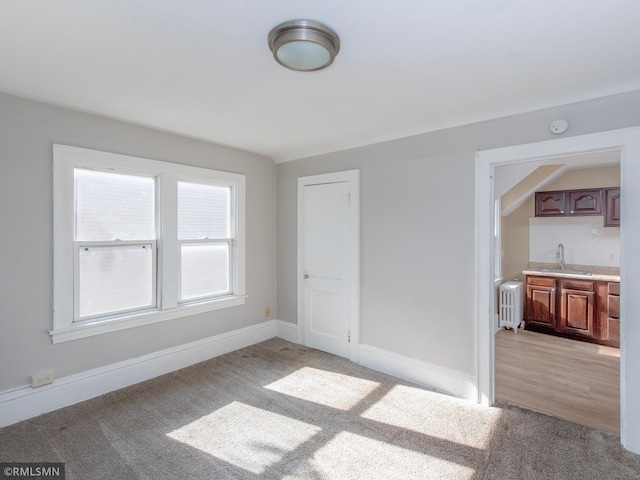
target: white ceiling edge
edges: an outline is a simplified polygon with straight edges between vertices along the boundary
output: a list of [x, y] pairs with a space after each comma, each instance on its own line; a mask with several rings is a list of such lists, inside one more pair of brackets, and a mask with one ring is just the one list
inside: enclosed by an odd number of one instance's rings
[[272, 159], [276, 164], [312, 158], [383, 143], [394, 142], [439, 131], [492, 121], [507, 117], [520, 115], [548, 109], [558, 108], [575, 103], [603, 98], [632, 92], [640, 90], [640, 80], [635, 83], [621, 87], [609, 87], [583, 93], [570, 95], [554, 101], [543, 102], [523, 108], [504, 109], [458, 121], [444, 123], [426, 128], [395, 135], [383, 135], [352, 142], [343, 142], [336, 146], [324, 148], [292, 150], [289, 154], [274, 155], [264, 152], [253, 150], [239, 144], [231, 144], [209, 137], [193, 135], [183, 131], [168, 129], [161, 126], [139, 121], [116, 115], [108, 115], [98, 111], [80, 108], [75, 105], [49, 101], [48, 99], [31, 95], [24, 95], [20, 92], [12, 91], [3, 91], [2, 93], [32, 101], [125, 123], [212, 144], [223, 147], [242, 151]]
[[[632, 0], [519, 2], [511, 0], [460, 0], [456, 2], [381, 2], [325, 0], [219, 1], [86, 2], [82, 0], [36, 1], [8, 2], [0, 18], [0, 38], [7, 47], [0, 52], [4, 75], [0, 76], [0, 90], [17, 96], [270, 157], [278, 163], [323, 155], [538, 110], [640, 89], [640, 31], [637, 27], [640, 3]], [[327, 71], [303, 74], [286, 70], [274, 61], [266, 43], [269, 30], [285, 19], [314, 17], [337, 30], [343, 47], [334, 64]]]
[[[298, 150], [286, 155], [271, 156], [276, 164], [311, 158], [363, 147], [406, 139], [439, 131], [488, 122], [514, 116], [537, 112], [548, 109], [561, 108], [572, 104], [589, 101], [632, 92], [640, 90], [640, 80], [621, 86], [612, 86], [586, 92], [569, 95], [555, 100], [545, 101], [530, 105], [525, 108], [513, 108], [497, 110], [483, 115], [479, 115], [458, 121], [448, 122], [422, 129], [413, 130], [396, 136], [392, 135], [383, 135], [370, 138], [365, 141], [344, 142], [339, 148], [329, 149]], [[548, 125], [544, 125], [544, 129], [548, 129]], [[550, 118], [550, 122], [556, 118]]]
[[114, 115], [108, 115], [101, 112], [89, 109], [79, 108], [73, 105], [49, 101], [36, 96], [22, 95], [14, 91], [5, 91], [0, 91], [0, 94], [4, 94], [25, 100], [55, 107], [86, 115], [90, 115], [112, 121], [120, 122], [134, 126], [153, 130], [157, 132], [164, 133], [221, 147], [248, 153], [264, 157], [275, 162], [273, 158], [263, 153], [236, 146], [236, 145], [227, 144], [209, 139], [204, 137], [165, 128], [147, 123], [132, 120]]

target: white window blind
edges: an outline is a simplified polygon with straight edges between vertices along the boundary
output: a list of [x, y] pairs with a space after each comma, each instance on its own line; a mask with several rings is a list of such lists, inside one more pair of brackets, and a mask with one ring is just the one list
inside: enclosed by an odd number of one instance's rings
[[155, 178], [149, 177], [75, 168], [74, 172], [75, 184], [75, 240], [80, 241], [90, 241], [149, 239], [155, 238]]
[[178, 184], [178, 238], [182, 240], [188, 239], [219, 238], [229, 238], [231, 226], [230, 224], [231, 216], [230, 208], [231, 190], [230, 186], [220, 186], [181, 181]]
[[154, 283], [153, 268], [154, 256], [151, 244], [141, 245], [89, 246], [78, 248], [79, 271], [77, 279], [78, 291], [78, 315], [79, 319], [91, 317], [103, 314], [110, 314], [153, 307], [155, 303], [153, 283]]
[[212, 296], [229, 294], [230, 289], [229, 274], [229, 246], [218, 244], [188, 244], [181, 245], [181, 299], [185, 301]]

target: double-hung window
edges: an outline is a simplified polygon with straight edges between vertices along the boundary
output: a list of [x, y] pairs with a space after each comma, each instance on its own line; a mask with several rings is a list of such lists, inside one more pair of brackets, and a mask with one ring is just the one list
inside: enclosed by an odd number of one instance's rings
[[156, 177], [107, 172], [79, 167], [74, 169], [74, 322], [157, 307], [156, 284]]
[[54, 343], [242, 304], [245, 297], [244, 246], [244, 175], [236, 174], [60, 145], [54, 145], [54, 327], [51, 332]]
[[180, 302], [188, 302], [219, 295], [231, 294], [231, 254], [234, 240], [231, 236], [231, 190], [228, 186], [204, 184], [185, 181], [178, 181], [178, 238], [180, 245]]

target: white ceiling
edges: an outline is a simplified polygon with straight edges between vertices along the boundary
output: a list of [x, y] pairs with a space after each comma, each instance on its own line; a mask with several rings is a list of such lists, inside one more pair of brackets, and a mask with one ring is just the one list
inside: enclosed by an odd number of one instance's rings
[[[0, 10], [0, 91], [244, 149], [285, 161], [600, 96], [640, 89], [640, 0], [150, 0], [4, 0]], [[302, 18], [316, 20], [331, 26], [341, 37], [341, 50], [333, 66], [322, 72], [302, 73], [286, 70], [274, 61], [266, 43], [269, 30], [283, 21]]]

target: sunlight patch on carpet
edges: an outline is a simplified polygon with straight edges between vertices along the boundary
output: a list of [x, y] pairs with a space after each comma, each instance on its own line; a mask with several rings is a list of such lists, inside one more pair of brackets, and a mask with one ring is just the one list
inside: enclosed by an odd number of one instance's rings
[[310, 367], [304, 367], [277, 381], [265, 386], [264, 388], [315, 403], [345, 411], [349, 410], [369, 395], [373, 391], [381, 385], [373, 381]]
[[[370, 479], [385, 478], [385, 480], [415, 478], [447, 478], [459, 480], [470, 479], [476, 474], [474, 469], [449, 460], [408, 449], [390, 443], [343, 431], [338, 434], [330, 441], [315, 453], [311, 461], [313, 469], [318, 473], [317, 478], [356, 479]], [[432, 476], [437, 471], [437, 477]]]
[[320, 431], [320, 427], [289, 418], [269, 411], [257, 408], [238, 402], [233, 402], [181, 428], [166, 434], [171, 438], [257, 475], [263, 474], [268, 467], [282, 460], [286, 454], [293, 451]]
[[382, 398], [360, 415], [366, 419], [372, 420], [476, 449], [486, 449], [493, 429], [500, 417], [500, 410], [484, 407], [459, 399], [442, 394], [402, 385], [396, 385]]

